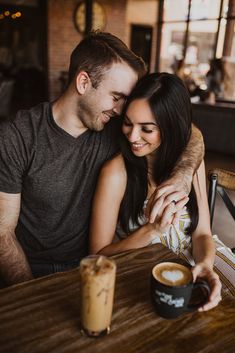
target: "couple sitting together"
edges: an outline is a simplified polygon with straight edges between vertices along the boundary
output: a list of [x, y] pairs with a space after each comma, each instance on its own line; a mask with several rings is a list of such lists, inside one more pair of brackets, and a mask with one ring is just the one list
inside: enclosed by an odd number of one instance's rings
[[[205, 168], [202, 160], [203, 146], [200, 133], [192, 124], [192, 115], [190, 97], [185, 85], [177, 76], [167, 73], [156, 73], [145, 75], [143, 61], [134, 55], [117, 37], [107, 33], [95, 32], [86, 37], [75, 49], [71, 56], [68, 87], [61, 97], [52, 103], [43, 103], [27, 111], [20, 111], [13, 121], [0, 124], [1, 143], [0, 152], [0, 219], [1, 247], [0, 254], [1, 274], [7, 285], [59, 271], [63, 271], [78, 266], [81, 259], [89, 253], [111, 255], [130, 249], [139, 248], [156, 243], [162, 243], [191, 263], [194, 280], [199, 277], [208, 279], [211, 289], [209, 301], [201, 310], [208, 310], [217, 305], [221, 298], [221, 278], [230, 292], [235, 295], [235, 256], [216, 236], [212, 236], [206, 191]], [[115, 114], [122, 116], [114, 119]]]

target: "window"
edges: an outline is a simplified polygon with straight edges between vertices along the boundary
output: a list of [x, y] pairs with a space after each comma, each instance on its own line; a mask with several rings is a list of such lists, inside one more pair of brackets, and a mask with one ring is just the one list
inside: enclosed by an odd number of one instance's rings
[[223, 77], [223, 82], [220, 90], [216, 92], [216, 99], [225, 99], [235, 101], [235, 0], [160, 0], [162, 10], [160, 14], [159, 22], [161, 31], [160, 43], [160, 58], [156, 61], [160, 63], [157, 69], [176, 73], [187, 82], [194, 82], [193, 89], [207, 90], [209, 86], [206, 75], [214, 61], [218, 62], [221, 61], [224, 72], [221, 77]]

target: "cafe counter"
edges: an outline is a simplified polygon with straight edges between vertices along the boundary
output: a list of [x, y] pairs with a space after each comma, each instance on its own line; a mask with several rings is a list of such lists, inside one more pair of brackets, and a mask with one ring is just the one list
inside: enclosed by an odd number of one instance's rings
[[195, 124], [201, 131], [203, 135], [205, 144], [206, 151], [218, 152], [235, 156], [235, 104], [231, 103], [218, 103], [214, 104], [200, 103], [193, 103], [193, 121]]

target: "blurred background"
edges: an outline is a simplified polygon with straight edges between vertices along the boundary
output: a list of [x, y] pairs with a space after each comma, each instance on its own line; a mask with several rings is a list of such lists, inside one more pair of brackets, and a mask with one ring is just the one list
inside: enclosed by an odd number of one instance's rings
[[[207, 170], [215, 166], [235, 171], [235, 0], [87, 0], [83, 1], [73, 0], [0, 0], [0, 119], [10, 119], [18, 109], [30, 107], [42, 101], [56, 99], [63, 91], [66, 85], [69, 59], [72, 50], [90, 29], [100, 29], [110, 32], [119, 37], [137, 54], [141, 56], [146, 62], [149, 72], [164, 71], [175, 73], [183, 79], [188, 87], [193, 105], [193, 120], [203, 133], [206, 149], [206, 166]], [[235, 247], [234, 225], [219, 202], [219, 211], [215, 215], [214, 229], [228, 245]]]

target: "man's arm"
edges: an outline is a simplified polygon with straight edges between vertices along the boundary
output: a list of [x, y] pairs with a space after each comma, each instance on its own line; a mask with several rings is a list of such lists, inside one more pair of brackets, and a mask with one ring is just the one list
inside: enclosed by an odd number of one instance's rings
[[19, 212], [20, 212], [21, 194], [9, 194], [0, 192], [0, 273], [5, 282], [10, 285], [13, 284], [29, 280], [33, 278], [30, 267], [27, 260], [25, 255], [19, 243], [16, 238], [15, 233], [15, 229], [18, 222]]
[[194, 174], [199, 167], [204, 157], [204, 144], [202, 135], [199, 129], [192, 125], [192, 133], [189, 141], [179, 161], [175, 167], [172, 174], [172, 178], [169, 180], [176, 178], [178, 181], [183, 180], [184, 185], [184, 190], [186, 194], [189, 194], [191, 187]]
[[166, 207], [173, 201], [176, 203], [175, 208], [176, 213], [180, 211], [182, 207], [182, 202], [178, 205], [176, 204], [180, 201], [184, 199], [186, 204], [188, 200], [187, 197], [190, 192], [194, 173], [198, 168], [204, 156], [204, 144], [202, 134], [193, 124], [192, 129], [192, 133], [188, 144], [179, 161], [175, 167], [170, 178], [159, 186], [156, 191], [152, 196], [149, 201], [146, 215], [149, 216], [149, 220], [152, 224], [156, 217], [163, 212]]

